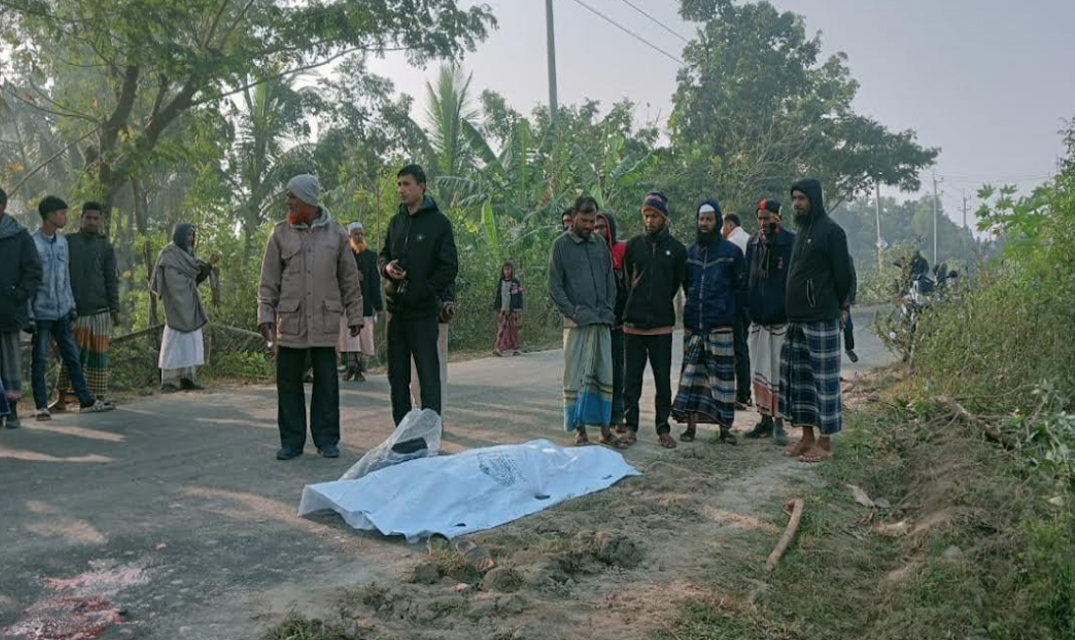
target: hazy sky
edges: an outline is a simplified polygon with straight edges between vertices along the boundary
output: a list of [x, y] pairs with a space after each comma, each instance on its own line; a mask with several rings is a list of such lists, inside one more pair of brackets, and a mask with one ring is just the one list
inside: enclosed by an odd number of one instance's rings
[[[1075, 0], [774, 0], [776, 7], [804, 15], [809, 33], [821, 31], [825, 52], [847, 52], [852, 73], [861, 85], [855, 108], [894, 129], [915, 128], [922, 144], [942, 147], [936, 172], [944, 178], [942, 199], [949, 214], [958, 219], [964, 189], [970, 197], [981, 182], [1008, 182], [1030, 188], [1052, 173], [1063, 148], [1058, 133], [1063, 119], [1075, 117]], [[554, 0], [559, 94], [561, 104], [577, 103], [590, 96], [606, 106], [626, 96], [640, 103], [639, 118], [664, 121], [670, 111], [678, 64], [602, 20], [572, 0]], [[548, 101], [544, 0], [487, 0], [500, 25], [462, 64], [472, 73], [476, 93], [488, 87], [502, 93], [515, 108], [524, 112]], [[582, 0], [679, 58], [684, 43], [620, 0]], [[408, 66], [402, 55], [372, 62], [372, 70], [393, 78], [398, 89], [423, 101], [425, 82], [435, 74], [436, 64], [421, 70]], [[689, 40], [695, 28], [679, 19], [677, 0], [630, 0]]]

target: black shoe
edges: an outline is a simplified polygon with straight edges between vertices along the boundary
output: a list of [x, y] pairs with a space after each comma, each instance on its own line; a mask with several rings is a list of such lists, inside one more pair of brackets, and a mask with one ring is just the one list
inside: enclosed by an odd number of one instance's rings
[[749, 439], [757, 439], [770, 436], [773, 434], [773, 425], [771, 417], [765, 416], [751, 431], [745, 434], [745, 437]]
[[17, 429], [21, 427], [21, 423], [18, 416], [17, 407], [15, 402], [10, 402], [10, 412], [5, 421], [5, 429]]
[[773, 432], [774, 444], [781, 446], [787, 446], [789, 443], [789, 438], [784, 428], [784, 424], [782, 418], [776, 421]]
[[194, 391], [204, 390], [204, 387], [193, 380], [189, 379], [181, 379], [181, 388], [185, 390], [189, 390]]
[[737, 437], [733, 434], [729, 428], [721, 428], [718, 437], [720, 442], [727, 444], [733, 445], [737, 445]]
[[163, 393], [174, 393], [179, 391], [179, 387], [172, 383], [165, 383], [161, 385], [160, 390]]
[[352, 380], [356, 382], [365, 382], [366, 378], [361, 371], [357, 371], [353, 376]]
[[320, 455], [325, 458], [338, 458], [340, 454], [337, 445], [329, 445], [318, 449]]
[[860, 360], [858, 356], [854, 350], [847, 350], [846, 353], [849, 359], [852, 363], [856, 363]]
[[303, 455], [303, 451], [300, 449], [295, 449], [283, 447], [279, 449], [276, 455], [277, 460], [290, 460]]

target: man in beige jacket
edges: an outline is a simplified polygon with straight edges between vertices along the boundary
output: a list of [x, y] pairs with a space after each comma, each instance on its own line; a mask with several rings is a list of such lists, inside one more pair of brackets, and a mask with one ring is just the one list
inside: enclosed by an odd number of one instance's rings
[[323, 457], [338, 458], [339, 424], [339, 392], [335, 350], [342, 316], [345, 312], [351, 336], [357, 336], [363, 325], [363, 309], [360, 279], [345, 230], [319, 203], [321, 186], [314, 175], [299, 175], [290, 180], [287, 187], [288, 219], [276, 224], [266, 247], [258, 296], [258, 322], [265, 339], [276, 347], [278, 403], [278, 424], [282, 443], [276, 459], [287, 460], [302, 455], [306, 437], [306, 418], [303, 376], [308, 355], [312, 364], [314, 375], [311, 408], [310, 431], [315, 445]]

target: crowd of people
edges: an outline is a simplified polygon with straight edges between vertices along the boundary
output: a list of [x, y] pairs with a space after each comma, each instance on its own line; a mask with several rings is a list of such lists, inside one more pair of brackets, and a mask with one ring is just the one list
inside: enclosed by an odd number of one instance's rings
[[[585, 195], [561, 216], [564, 231], [550, 249], [548, 292], [564, 323], [564, 426], [579, 445], [589, 444], [590, 429], [598, 431], [597, 442], [623, 450], [637, 442], [644, 375], [648, 363], [655, 388], [655, 429], [661, 447], [676, 448], [670, 420], [685, 425], [677, 440], [694, 442], [700, 424], [716, 425], [715, 439], [735, 445], [734, 414], [754, 403], [762, 420], [745, 435], [789, 445], [787, 427], [802, 429], [802, 437], [785, 452], [812, 463], [832, 455], [831, 436], [841, 430], [840, 374], [841, 340], [852, 359], [850, 308], [854, 301], [855, 274], [843, 230], [826, 214], [820, 182], [804, 179], [790, 188], [795, 234], [783, 226], [783, 205], [767, 197], [757, 206], [758, 233], [748, 234], [735, 214], [725, 214], [715, 198], [694, 208], [694, 240], [687, 246], [673, 235], [670, 203], [662, 191], [647, 192], [640, 207], [644, 233], [621, 242], [616, 217]], [[428, 194], [424, 169], [412, 163], [398, 171], [399, 210], [390, 220], [379, 255], [369, 248], [361, 221], [344, 226], [322, 205], [320, 181], [313, 175], [297, 175], [287, 183], [287, 216], [274, 227], [266, 245], [257, 296], [258, 329], [275, 355], [281, 461], [303, 454], [308, 432], [322, 457], [339, 456], [339, 380], [362, 381], [375, 352], [374, 325], [386, 314], [387, 364], [393, 419], [398, 425], [414, 407], [443, 413], [447, 392], [447, 327], [454, 315], [458, 260], [451, 222]], [[103, 234], [102, 206], [91, 201], [82, 206], [80, 231], [64, 237], [68, 205], [53, 195], [39, 202], [40, 228], [30, 233], [5, 213], [7, 196], [0, 190], [0, 411], [9, 427], [18, 427], [21, 390], [19, 331], [33, 333], [32, 381], [36, 420], [47, 420], [77, 400], [81, 412], [108, 412], [108, 342], [120, 312], [114, 250]], [[196, 256], [197, 229], [180, 223], [153, 268], [149, 290], [163, 303], [165, 320], [158, 364], [163, 392], [201, 389], [197, 375], [205, 360], [202, 331], [208, 319], [198, 286], [213, 273], [219, 253], [204, 261]], [[498, 320], [493, 352], [498, 356], [519, 355], [524, 288], [511, 261], [505, 261], [496, 280], [492, 308]], [[46, 372], [53, 341], [63, 364], [56, 399], [50, 406]], [[673, 396], [672, 352], [678, 317], [682, 317], [683, 361]], [[308, 421], [305, 381], [313, 382]]]

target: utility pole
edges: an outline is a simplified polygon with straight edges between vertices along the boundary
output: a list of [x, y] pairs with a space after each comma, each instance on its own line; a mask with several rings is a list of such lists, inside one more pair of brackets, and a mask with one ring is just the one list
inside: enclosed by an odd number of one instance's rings
[[966, 195], [966, 191], [964, 189], [963, 196], [963, 225], [964, 229], [968, 228], [967, 224], [968, 204], [968, 200]]
[[558, 107], [556, 73], [555, 45], [554, 26], [553, 0], [546, 0], [547, 47], [549, 90], [550, 123], [554, 129], [558, 122]]
[[882, 247], [881, 217], [880, 193], [879, 186], [879, 181], [875, 180], [875, 204], [876, 226], [877, 269], [879, 274], [881, 273], [883, 260], [882, 255], [883, 245]]
[[938, 204], [939, 200], [938, 193], [938, 182], [935, 169], [932, 174], [934, 198], [933, 199], [933, 264], [936, 265], [938, 260]]

